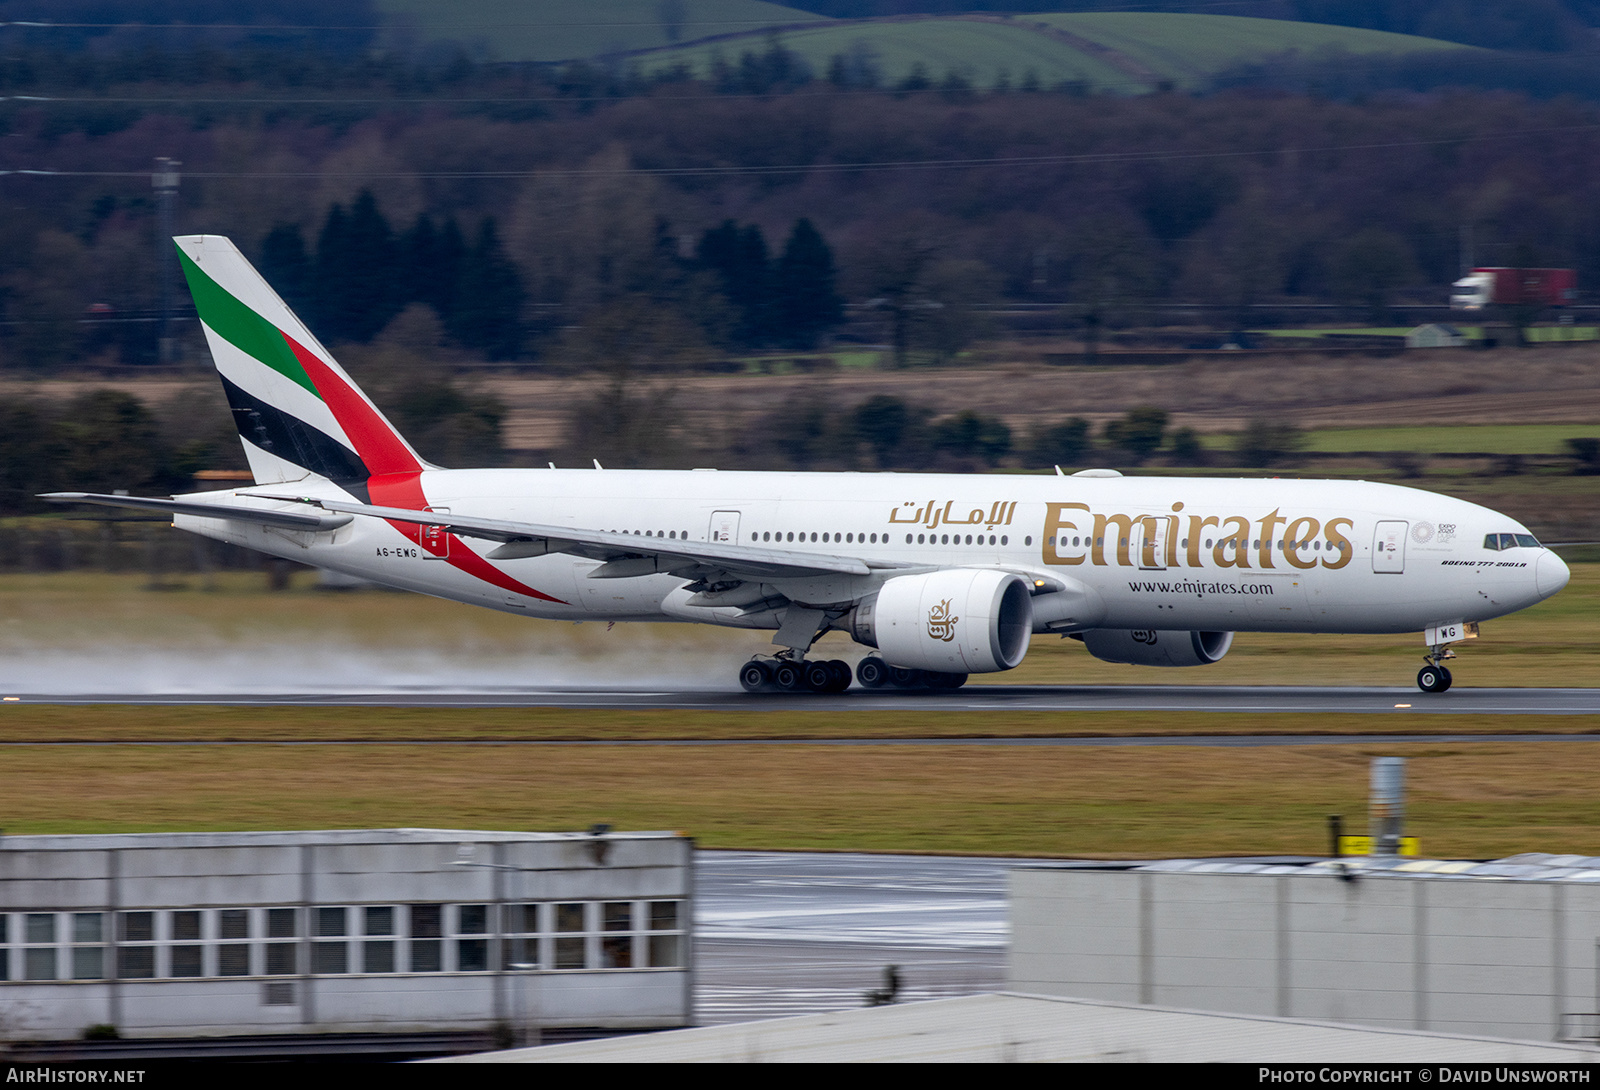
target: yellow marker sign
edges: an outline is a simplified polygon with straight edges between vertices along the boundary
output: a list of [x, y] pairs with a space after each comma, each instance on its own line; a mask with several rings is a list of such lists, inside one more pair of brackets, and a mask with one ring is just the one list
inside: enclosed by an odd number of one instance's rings
[[[1368, 856], [1372, 854], [1373, 840], [1370, 836], [1345, 835], [1338, 838], [1338, 851], [1341, 856]], [[1420, 853], [1419, 839], [1415, 837], [1400, 837], [1398, 855], [1409, 857], [1418, 857]]]

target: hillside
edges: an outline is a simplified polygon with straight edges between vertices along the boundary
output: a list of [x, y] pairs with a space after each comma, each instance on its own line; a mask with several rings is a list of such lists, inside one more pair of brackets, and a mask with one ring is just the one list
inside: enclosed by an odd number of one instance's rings
[[[803, 58], [819, 77], [828, 71], [832, 58], [843, 55], [856, 67], [871, 66], [884, 84], [906, 81], [918, 64], [935, 81], [954, 71], [984, 89], [1006, 79], [1017, 85], [1032, 74], [1043, 87], [1079, 80], [1096, 89], [1136, 93], [1166, 83], [1182, 88], [1194, 86], [1213, 73], [1253, 59], [1282, 54], [1401, 54], [1469, 48], [1438, 40], [1363, 29], [1232, 16], [1123, 12], [1002, 16], [978, 15], [840, 22], [782, 33], [782, 46]], [[709, 74], [718, 58], [732, 63], [744, 52], [766, 49], [768, 33], [762, 32], [650, 51], [641, 58], [648, 72], [685, 64], [700, 75]]]
[[447, 4], [434, 0], [377, 0], [375, 5], [384, 15], [397, 45], [460, 42], [483, 60], [549, 62], [671, 46], [675, 42], [701, 39], [711, 36], [757, 31], [764, 27], [829, 22], [828, 18], [761, 0], [607, 0], [602, 6], [583, 0], [452, 0]]

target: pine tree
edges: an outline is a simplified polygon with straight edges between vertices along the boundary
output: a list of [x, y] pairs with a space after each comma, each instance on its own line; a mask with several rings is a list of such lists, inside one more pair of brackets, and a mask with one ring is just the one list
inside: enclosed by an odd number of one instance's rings
[[510, 359], [519, 354], [523, 329], [522, 314], [527, 296], [518, 268], [506, 253], [499, 239], [493, 217], [484, 219], [476, 243], [464, 263], [459, 282], [459, 293], [447, 326], [452, 336], [464, 346], [483, 353], [492, 359]]
[[448, 219], [442, 228], [436, 228], [431, 218], [424, 212], [399, 242], [400, 260], [404, 268], [403, 305], [418, 301], [430, 305], [446, 326], [453, 320], [464, 267], [467, 260], [467, 247], [454, 217]]
[[836, 271], [830, 247], [807, 218], [797, 220], [776, 267], [772, 292], [772, 336], [783, 347], [802, 350], [814, 349], [823, 335], [843, 320], [843, 301], [836, 292]]
[[319, 240], [316, 262], [317, 306], [326, 339], [369, 342], [405, 305], [396, 277], [396, 247], [393, 234], [371, 191], [363, 189], [347, 214], [338, 203], [333, 204]]
[[701, 265], [717, 275], [722, 292], [734, 306], [739, 316], [734, 333], [735, 340], [744, 347], [760, 347], [770, 340], [772, 313], [772, 274], [766, 244], [760, 228], [754, 224], [741, 228], [732, 220], [726, 220], [723, 224], [704, 233], [695, 253]]
[[309, 313], [308, 305], [311, 295], [312, 268], [300, 227], [293, 224], [277, 224], [261, 243], [260, 271], [289, 307], [299, 313]]

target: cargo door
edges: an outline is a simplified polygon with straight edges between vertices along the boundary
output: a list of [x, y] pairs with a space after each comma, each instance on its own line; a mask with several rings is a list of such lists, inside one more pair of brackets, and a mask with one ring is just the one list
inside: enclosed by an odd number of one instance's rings
[[1377, 523], [1373, 546], [1373, 572], [1378, 573], [1404, 573], [1405, 544], [1409, 523], [1405, 521], [1387, 520]]
[[713, 513], [710, 525], [709, 538], [712, 542], [729, 543], [736, 543], [739, 539], [740, 511], [718, 511]]

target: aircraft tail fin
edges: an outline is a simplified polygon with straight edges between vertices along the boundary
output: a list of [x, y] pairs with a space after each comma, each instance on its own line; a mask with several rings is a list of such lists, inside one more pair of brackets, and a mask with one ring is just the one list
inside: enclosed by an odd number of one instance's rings
[[260, 484], [284, 483], [315, 475], [364, 495], [366, 481], [372, 477], [415, 472], [428, 466], [229, 240], [212, 234], [175, 237], [181, 264], [256, 481]]

